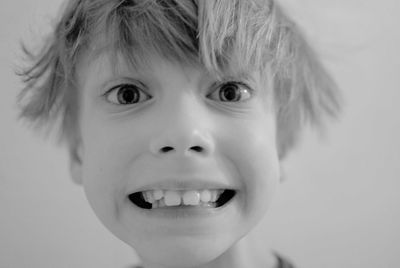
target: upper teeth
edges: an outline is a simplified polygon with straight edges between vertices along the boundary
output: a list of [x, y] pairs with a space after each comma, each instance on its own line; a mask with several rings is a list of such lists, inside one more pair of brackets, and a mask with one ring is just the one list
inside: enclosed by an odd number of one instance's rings
[[210, 202], [216, 202], [216, 201], [224, 190], [210, 190], [207, 189], [203, 190], [150, 190], [142, 192], [143, 197], [146, 202], [151, 203], [153, 208], [157, 207], [170, 206], [189, 205], [194, 206], [202, 204], [209, 205]]

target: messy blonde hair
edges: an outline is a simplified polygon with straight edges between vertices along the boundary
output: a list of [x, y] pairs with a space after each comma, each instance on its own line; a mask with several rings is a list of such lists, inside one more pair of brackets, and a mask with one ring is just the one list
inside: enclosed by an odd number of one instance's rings
[[[73, 151], [79, 139], [76, 123], [78, 114], [76, 76], [75, 71], [80, 55], [85, 52], [95, 53], [108, 49], [122, 56], [135, 66], [145, 63], [147, 56], [156, 53], [167, 59], [187, 63], [201, 64], [208, 70], [219, 75], [229, 72], [244, 72], [252, 70], [266, 71], [268, 65], [272, 71], [271, 76], [277, 107], [277, 134], [279, 154], [281, 158], [294, 146], [305, 123], [321, 126], [326, 116], [335, 116], [339, 109], [338, 94], [334, 83], [321, 64], [296, 25], [287, 17], [273, 0], [187, 0], [70, 0], [63, 9], [62, 16], [40, 52], [34, 55], [24, 48], [25, 53], [30, 57], [30, 66], [20, 73], [26, 85], [19, 96], [21, 107], [21, 116], [30, 120], [36, 127], [51, 126], [59, 119], [61, 123], [60, 141], [65, 141]], [[95, 42], [103, 35], [103, 42]]]

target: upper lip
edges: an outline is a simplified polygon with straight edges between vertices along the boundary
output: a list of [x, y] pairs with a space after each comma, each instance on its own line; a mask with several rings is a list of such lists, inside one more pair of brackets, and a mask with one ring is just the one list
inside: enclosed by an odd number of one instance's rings
[[175, 176], [171, 177], [168, 177], [161, 179], [156, 182], [147, 184], [139, 187], [129, 193], [151, 190], [192, 190], [213, 189], [231, 189], [233, 190], [237, 187], [234, 187], [230, 184], [219, 179], [206, 177], [190, 177], [188, 176], [184, 177], [180, 177]]

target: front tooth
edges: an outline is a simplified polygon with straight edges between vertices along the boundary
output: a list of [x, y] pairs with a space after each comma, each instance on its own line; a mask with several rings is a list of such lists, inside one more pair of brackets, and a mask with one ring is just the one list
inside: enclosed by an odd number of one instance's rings
[[163, 190], [154, 190], [153, 192], [153, 196], [155, 200], [159, 200], [163, 198], [164, 195]]
[[154, 201], [152, 204], [152, 208], [155, 209], [153, 208], [158, 208], [159, 206], [158, 201]]
[[198, 205], [200, 201], [200, 193], [197, 191], [185, 191], [183, 195], [183, 203], [186, 205]]
[[143, 193], [143, 197], [146, 202], [150, 203], [154, 203], [156, 201], [153, 195], [152, 191], [146, 191], [144, 192]]
[[166, 206], [165, 201], [166, 200], [162, 199], [158, 201], [155, 201], [158, 203], [158, 207], [161, 207], [159, 208], [164, 207]]
[[217, 200], [219, 196], [218, 197], [219, 190], [210, 190], [211, 196], [211, 200], [209, 201], [213, 202], [217, 202], [215, 201]]
[[169, 206], [179, 206], [181, 203], [181, 198], [180, 194], [176, 191], [169, 190], [164, 193], [164, 200], [166, 205]]
[[200, 195], [201, 202], [206, 203], [210, 202], [211, 200], [211, 192], [208, 190], [203, 190]]

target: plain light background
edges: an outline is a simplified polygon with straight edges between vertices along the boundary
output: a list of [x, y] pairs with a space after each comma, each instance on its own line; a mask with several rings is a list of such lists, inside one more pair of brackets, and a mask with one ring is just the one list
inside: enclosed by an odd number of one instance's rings
[[[317, 133], [306, 133], [303, 142], [285, 163], [287, 179], [267, 216], [258, 229], [265, 242], [292, 259], [299, 268], [400, 268], [400, 57], [400, 2], [396, 0], [335, 0], [286, 0], [282, 3], [306, 32], [341, 88], [345, 101], [344, 111], [340, 120], [330, 126], [322, 140]], [[1, 84], [0, 117], [0, 267], [98, 267], [125, 267], [136, 260], [132, 250], [111, 235], [99, 222], [89, 207], [81, 188], [69, 180], [68, 159], [64, 150], [32, 133], [17, 117], [15, 98], [22, 85], [14, 73], [20, 56], [19, 43], [22, 39], [36, 45], [59, 9], [60, 0], [39, 0], [0, 1], [0, 80]]]

